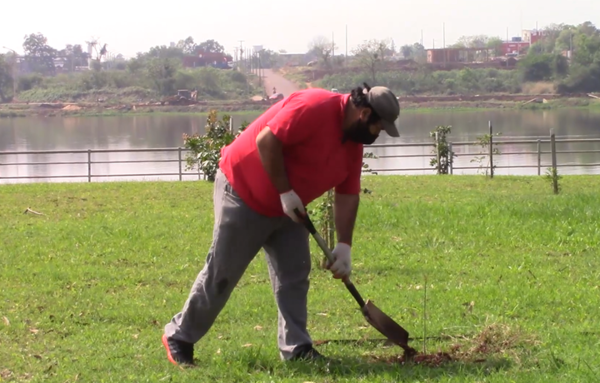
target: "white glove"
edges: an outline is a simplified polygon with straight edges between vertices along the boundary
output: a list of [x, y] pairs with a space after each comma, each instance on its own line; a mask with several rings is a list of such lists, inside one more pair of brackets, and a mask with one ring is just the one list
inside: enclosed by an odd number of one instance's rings
[[339, 279], [343, 279], [349, 277], [351, 273], [351, 248], [348, 244], [342, 243], [338, 243], [332, 251], [335, 261], [331, 264], [328, 263], [327, 268], [334, 274], [334, 278]]
[[294, 212], [295, 208], [299, 210], [301, 214], [305, 214], [305, 209], [303, 204], [301, 200], [294, 190], [290, 190], [290, 191], [280, 194], [280, 198], [282, 206], [284, 213], [290, 217], [294, 222], [301, 223], [301, 218]]

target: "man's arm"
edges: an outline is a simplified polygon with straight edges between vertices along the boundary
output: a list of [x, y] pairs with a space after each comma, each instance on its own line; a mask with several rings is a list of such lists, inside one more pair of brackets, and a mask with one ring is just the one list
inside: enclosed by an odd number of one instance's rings
[[354, 227], [358, 210], [359, 202], [360, 198], [358, 194], [341, 194], [336, 192], [334, 199], [334, 217], [337, 234], [337, 241], [347, 244], [352, 247], [352, 240]]
[[362, 146], [357, 146], [354, 150], [353, 156], [350, 167], [350, 172], [345, 181], [335, 187], [334, 207], [334, 217], [337, 235], [337, 241], [352, 246], [353, 232], [359, 204], [361, 189], [360, 185], [361, 181], [363, 158], [363, 151]]
[[258, 135], [256, 141], [260, 158], [266, 171], [269, 176], [271, 181], [280, 194], [290, 191], [291, 187], [285, 172], [282, 145], [281, 141], [276, 137], [267, 125]]

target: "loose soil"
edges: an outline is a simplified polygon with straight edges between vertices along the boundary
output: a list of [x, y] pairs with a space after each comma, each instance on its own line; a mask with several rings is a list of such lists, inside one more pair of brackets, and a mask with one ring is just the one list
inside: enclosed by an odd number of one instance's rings
[[[473, 336], [447, 336], [441, 337], [451, 340], [448, 351], [441, 350], [431, 353], [420, 353], [408, 358], [403, 355], [368, 355], [368, 362], [381, 362], [391, 364], [412, 364], [430, 367], [439, 367], [448, 363], [483, 363], [491, 359], [504, 358], [509, 358], [518, 363], [523, 352], [538, 344], [534, 338], [504, 325], [494, 324], [485, 327], [480, 333]], [[336, 341], [317, 341], [315, 345], [323, 344]], [[364, 343], [364, 340], [356, 343]]]

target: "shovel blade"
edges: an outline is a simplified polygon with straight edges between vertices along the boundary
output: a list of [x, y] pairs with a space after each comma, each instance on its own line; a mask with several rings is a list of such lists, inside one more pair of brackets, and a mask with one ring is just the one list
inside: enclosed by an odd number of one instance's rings
[[368, 322], [383, 335], [393, 342], [399, 345], [405, 349], [410, 348], [408, 345], [409, 337], [409, 333], [392, 319], [375, 306], [371, 301], [367, 300], [364, 307], [362, 308], [363, 314]]

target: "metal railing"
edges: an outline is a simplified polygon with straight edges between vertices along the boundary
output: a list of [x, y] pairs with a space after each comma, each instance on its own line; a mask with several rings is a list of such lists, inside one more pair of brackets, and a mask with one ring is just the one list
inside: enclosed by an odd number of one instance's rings
[[[543, 168], [551, 167], [553, 163], [545, 163], [541, 160], [545, 154], [555, 159], [559, 154], [598, 154], [598, 162], [582, 163], [556, 163], [556, 168], [575, 167], [600, 167], [600, 149], [574, 150], [556, 150], [552, 143], [553, 137], [546, 139], [523, 139], [493, 140], [489, 147], [494, 149], [498, 146], [531, 145], [537, 146], [535, 151], [500, 151], [492, 154], [489, 148], [485, 152], [473, 153], [457, 153], [457, 149], [466, 147], [481, 146], [480, 142], [470, 141], [449, 142], [449, 151], [454, 155], [450, 157], [449, 165], [450, 175], [456, 170], [479, 170], [487, 166], [455, 166], [455, 160], [451, 157], [473, 159], [483, 156], [489, 161], [487, 168], [491, 170], [496, 169], [515, 169], [522, 168], [537, 169], [537, 175], [541, 175]], [[493, 161], [499, 157], [504, 158], [517, 155], [531, 155], [536, 156], [536, 164], [508, 165], [499, 165]], [[577, 143], [600, 144], [600, 137], [596, 138], [554, 138], [555, 144], [573, 144]], [[394, 172], [427, 171], [436, 172], [437, 168], [433, 166], [422, 168], [370, 168], [375, 172]], [[404, 148], [417, 147], [432, 149], [434, 145], [430, 143], [408, 143], [404, 144], [374, 144], [368, 148], [406, 147]], [[435, 152], [425, 153], [389, 155], [380, 155], [376, 158], [435, 158]], [[543, 145], [549, 145], [548, 150], [543, 150]]]
[[[170, 147], [166, 148], [116, 149], [60, 150], [10, 151], [0, 152], [0, 180], [73, 179], [79, 178], [91, 182], [95, 179], [117, 178], [172, 177], [181, 181], [185, 179], [203, 179], [202, 175], [199, 171], [186, 169], [186, 160], [183, 156], [190, 151], [181, 147]], [[524, 145], [535, 146], [536, 150], [517, 151], [512, 148], [505, 152], [501, 151], [490, 156], [489, 149], [484, 149], [488, 152], [469, 152], [468, 148], [480, 145], [480, 142], [449, 142], [449, 149], [457, 160], [485, 156], [486, 165], [477, 166], [457, 165], [457, 161], [453, 159], [449, 162], [451, 175], [458, 170], [504, 169], [523, 168], [537, 169], [537, 174], [541, 175], [543, 167], [551, 167], [554, 162], [557, 168], [564, 167], [600, 167], [600, 137], [596, 138], [555, 138], [555, 145], [551, 145], [553, 139], [513, 139], [493, 140], [493, 147]], [[436, 158], [432, 151], [434, 147], [433, 142], [414, 143], [375, 144], [365, 148], [365, 152], [373, 152], [377, 158], [367, 160], [371, 171], [379, 173], [411, 173], [416, 171], [436, 173], [436, 166], [420, 167], [394, 167], [382, 168], [377, 166], [383, 160], [397, 159], [396, 163], [408, 158]], [[145, 164], [151, 164], [154, 171], [142, 173], [132, 172], [120, 173], [116, 172], [100, 173], [102, 165], [133, 164]], [[556, 156], [560, 154], [598, 154], [598, 162], [576, 163], [556, 163]], [[60, 166], [68, 167], [69, 172], [43, 175], [20, 175], [19, 168], [40, 166], [48, 169]], [[97, 156], [113, 154], [139, 154], [145, 152], [162, 156], [171, 154], [173, 158], [98, 159]], [[6, 158], [22, 156], [56, 156], [58, 155], [68, 156], [70, 159], [78, 156], [81, 158], [70, 161], [63, 159], [58, 161], [40, 160], [21, 162], [14, 159], [10, 162], [5, 162]], [[505, 165], [499, 163], [498, 158], [506, 158], [516, 155], [536, 156], [536, 162], [527, 164]], [[575, 144], [578, 143], [593, 144], [594, 149], [576, 150], [552, 150], [557, 144]], [[421, 153], [380, 154], [375, 153], [386, 148], [404, 149], [408, 152], [415, 149]], [[544, 155], [551, 155], [552, 161], [545, 163], [543, 159]], [[6, 171], [10, 166], [18, 170], [12, 175]], [[72, 172], [76, 166], [84, 167], [81, 172]], [[155, 171], [159, 164], [163, 167], [163, 171]], [[545, 144], [550, 147], [544, 150]], [[489, 160], [491, 156], [495, 162]]]
[[[185, 176], [192, 176], [198, 179], [202, 179], [202, 174], [197, 171], [188, 171], [183, 167], [187, 164], [183, 154], [189, 152], [187, 149], [180, 147], [169, 147], [165, 148], [125, 149], [99, 149], [77, 150], [46, 150], [24, 151], [12, 151], [0, 152], [0, 180], [7, 179], [44, 179], [67, 178], [86, 178], [89, 183], [95, 178], [143, 177], [154, 177], [177, 176], [181, 182]], [[88, 171], [84, 174], [62, 174], [31, 176], [4, 176], [3, 167], [13, 166], [17, 167], [26, 166], [53, 166], [56, 165], [86, 165]], [[103, 174], [94, 174], [93, 169], [93, 165], [107, 164], [140, 164], [142, 163], [152, 164], [169, 163], [176, 163], [176, 170], [164, 172], [142, 173], [125, 173]], [[7, 156], [32, 155], [61, 155], [59, 154], [76, 155], [85, 155], [86, 161], [54, 161], [32, 162], [17, 162], [5, 163], [1, 160]], [[177, 153], [177, 158], [171, 159], [158, 159], [154, 158], [146, 159], [124, 160], [94, 160], [93, 155], [98, 154], [129, 153], [144, 153], [142, 152], [155, 153]]]

